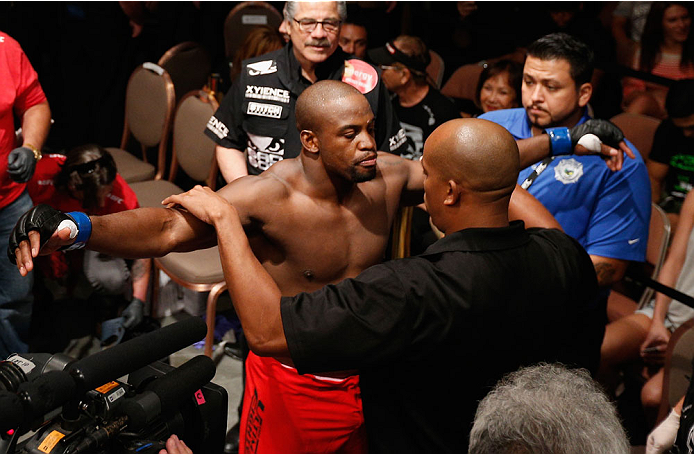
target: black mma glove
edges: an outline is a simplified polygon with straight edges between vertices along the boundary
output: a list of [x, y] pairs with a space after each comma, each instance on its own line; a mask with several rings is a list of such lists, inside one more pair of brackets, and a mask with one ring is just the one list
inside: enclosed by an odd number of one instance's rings
[[615, 125], [609, 121], [598, 119], [590, 119], [583, 123], [574, 127], [569, 130], [572, 143], [572, 147], [575, 147], [581, 137], [587, 134], [593, 134], [599, 138], [603, 143], [615, 149], [619, 149], [619, 143], [623, 141], [625, 137], [621, 130]]
[[34, 153], [29, 147], [19, 147], [11, 151], [8, 157], [8, 172], [12, 180], [18, 183], [24, 183], [30, 180], [33, 175], [36, 165], [36, 158]]
[[61, 222], [65, 220], [72, 221], [77, 226], [74, 218], [45, 204], [41, 204], [28, 211], [20, 217], [9, 238], [8, 257], [11, 263], [16, 264], [15, 250], [21, 242], [28, 239], [28, 233], [34, 229], [40, 233], [40, 243], [42, 247], [51, 237]]

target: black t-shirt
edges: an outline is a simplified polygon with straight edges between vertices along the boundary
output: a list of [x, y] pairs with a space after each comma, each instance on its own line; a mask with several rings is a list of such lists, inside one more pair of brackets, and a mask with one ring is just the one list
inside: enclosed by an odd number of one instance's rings
[[685, 137], [681, 129], [675, 126], [670, 119], [665, 119], [656, 130], [652, 150], [648, 158], [659, 163], [668, 165], [669, 169], [664, 182], [660, 205], [668, 212], [678, 213], [687, 194], [692, 188], [694, 184], [694, 139]]
[[359, 370], [365, 421], [371, 453], [461, 453], [467, 450], [467, 438], [478, 402], [504, 374], [541, 361], [573, 364], [596, 371], [604, 330], [605, 305], [596, 300], [597, 281], [590, 257], [576, 241], [558, 230], [526, 229], [520, 220], [503, 229], [468, 229], [445, 236], [420, 256], [391, 261], [369, 268], [356, 277], [314, 292], [281, 299], [282, 319], [291, 357], [300, 373], [317, 373], [334, 370]]
[[[300, 64], [294, 55], [291, 43], [281, 49], [244, 61], [241, 72], [209, 122], [204, 133], [220, 146], [245, 151], [248, 174], [259, 174], [278, 161], [298, 156], [301, 150], [300, 136], [296, 126], [295, 107], [297, 97], [312, 83], [302, 76]], [[380, 70], [361, 60], [352, 59], [338, 47], [328, 59], [316, 67], [317, 80], [343, 80], [358, 88], [368, 100], [376, 119], [375, 128], [376, 142], [379, 150], [399, 154], [406, 138], [400, 127], [389, 99], [389, 95], [380, 77]]]
[[430, 88], [424, 99], [415, 106], [407, 107], [401, 106], [397, 97], [393, 97], [393, 106], [407, 137], [406, 150], [401, 153], [402, 156], [411, 159], [417, 159], [421, 156], [424, 143], [430, 134], [439, 126], [447, 121], [460, 117], [459, 111], [453, 102], [434, 88]]

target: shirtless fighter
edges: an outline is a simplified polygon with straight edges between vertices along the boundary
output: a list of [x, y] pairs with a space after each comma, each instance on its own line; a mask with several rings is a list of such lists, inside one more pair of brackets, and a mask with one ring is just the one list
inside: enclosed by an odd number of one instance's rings
[[[311, 86], [300, 96], [296, 107], [297, 125], [301, 133], [302, 151], [298, 158], [281, 161], [259, 176], [242, 177], [217, 192], [236, 207], [256, 256], [278, 285], [283, 295], [292, 296], [302, 291], [311, 291], [356, 275], [368, 267], [382, 261], [392, 223], [399, 206], [423, 202], [423, 178], [421, 165], [390, 154], [377, 152], [373, 134], [374, 117], [367, 101], [355, 88], [338, 81], [322, 81]], [[273, 359], [250, 355], [247, 364], [247, 377], [241, 431], [241, 451], [246, 443], [257, 444], [258, 452], [365, 452], [365, 443], [357, 377], [323, 379], [309, 375], [302, 376]], [[131, 258], [162, 256], [173, 251], [181, 252], [214, 246], [217, 240], [213, 227], [184, 210], [176, 208], [143, 208], [106, 216], [67, 215], [40, 205], [23, 215], [12, 234], [10, 242], [11, 260], [16, 261], [20, 273], [24, 275], [33, 268], [32, 258], [75, 243], [110, 255]], [[536, 200], [523, 191], [515, 190], [511, 205], [511, 218], [524, 220], [527, 226], [558, 227], [557, 223]], [[67, 228], [58, 227], [64, 221], [72, 227], [78, 226], [76, 236]], [[262, 372], [259, 384], [255, 379], [255, 371]], [[257, 412], [248, 416], [251, 405]]]

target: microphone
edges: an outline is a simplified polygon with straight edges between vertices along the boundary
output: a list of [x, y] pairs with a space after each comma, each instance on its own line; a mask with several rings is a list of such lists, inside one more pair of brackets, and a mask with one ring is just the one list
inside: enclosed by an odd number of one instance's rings
[[15, 428], [21, 425], [27, 425], [36, 419], [43, 418], [45, 414], [64, 404], [72, 398], [75, 390], [75, 381], [66, 371], [50, 371], [37, 377], [32, 381], [21, 383], [18, 388], [16, 394], [4, 392], [0, 393], [0, 407], [2, 411], [0, 415], [0, 430], [5, 431]]
[[24, 418], [24, 408], [21, 399], [17, 394], [6, 391], [0, 391], [0, 417], [0, 431], [4, 433], [12, 429], [16, 429]]
[[207, 329], [205, 322], [200, 317], [192, 317], [149, 333], [140, 336], [72, 363], [68, 369], [75, 380], [78, 394], [82, 394], [109, 381], [122, 376], [167, 356], [200, 340], [205, 336]]
[[144, 392], [135, 397], [125, 400], [121, 405], [121, 410], [128, 418], [128, 428], [132, 431], [138, 431], [146, 426], [159, 415], [173, 413], [188, 399], [214, 377], [216, 370], [215, 363], [208, 356], [198, 355], [176, 369], [150, 383], [146, 388]]

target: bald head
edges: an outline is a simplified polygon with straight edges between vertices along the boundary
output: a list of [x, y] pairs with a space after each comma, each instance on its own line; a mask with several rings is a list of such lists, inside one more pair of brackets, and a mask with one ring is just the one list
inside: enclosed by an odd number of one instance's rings
[[479, 119], [457, 119], [446, 122], [435, 130], [426, 141], [424, 151], [428, 166], [444, 180], [453, 180], [469, 191], [487, 195], [493, 198], [503, 197], [511, 194], [515, 186], [519, 170], [519, 152], [515, 141], [506, 129], [490, 121]]
[[358, 90], [349, 84], [340, 81], [332, 80], [325, 80], [317, 82], [306, 89], [298, 98], [295, 109], [297, 127], [299, 131], [305, 130], [318, 131], [325, 120], [329, 119], [329, 115], [335, 111], [328, 107], [334, 105], [341, 105], [345, 103], [345, 98], [356, 96], [363, 98], [363, 102], [368, 102]]

